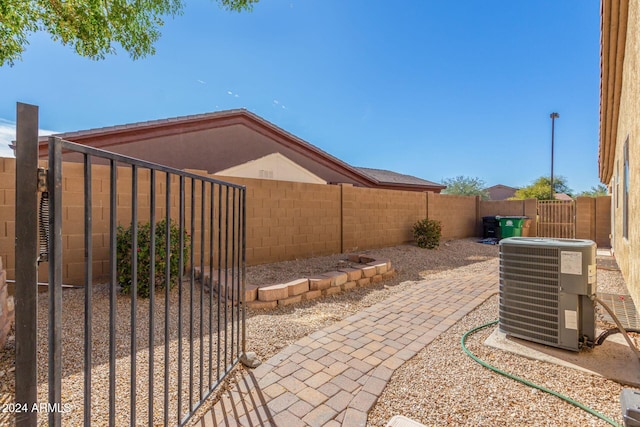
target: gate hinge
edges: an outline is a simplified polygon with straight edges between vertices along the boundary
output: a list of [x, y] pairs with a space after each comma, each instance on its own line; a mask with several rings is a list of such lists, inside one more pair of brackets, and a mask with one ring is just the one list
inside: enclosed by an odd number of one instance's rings
[[37, 171], [37, 184], [38, 192], [47, 192], [48, 190], [47, 180], [48, 170], [44, 168], [38, 168]]

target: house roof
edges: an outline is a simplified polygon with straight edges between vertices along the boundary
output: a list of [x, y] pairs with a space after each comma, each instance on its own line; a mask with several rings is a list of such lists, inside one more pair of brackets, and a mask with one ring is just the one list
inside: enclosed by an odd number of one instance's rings
[[499, 184], [486, 188], [487, 193], [488, 192], [490, 200], [504, 200], [514, 196], [518, 188], [516, 188], [500, 184]]
[[599, 177], [602, 183], [609, 183], [613, 174], [619, 108], [622, 84], [627, 27], [629, 0], [601, 0], [601, 38], [600, 61], [601, 70], [600, 91], [600, 132], [599, 155]]
[[359, 167], [355, 168], [376, 181], [390, 184], [409, 185], [428, 186], [439, 187], [443, 190], [447, 186], [440, 184], [409, 175], [402, 174], [388, 170]]
[[517, 188], [508, 186], [500, 184], [498, 184], [487, 188], [487, 190], [497, 189], [501, 189], [517, 191], [519, 189]]
[[555, 200], [566, 201], [570, 201], [574, 199], [569, 195], [565, 193], [555, 193], [554, 196]]
[[[294, 161], [313, 162], [323, 169], [331, 172], [332, 179], [324, 177], [328, 182], [347, 182], [367, 187], [402, 189], [417, 191], [441, 191], [445, 186], [418, 178], [387, 171], [383, 174], [367, 173], [376, 169], [356, 168], [245, 109], [236, 109], [148, 121], [56, 134], [52, 136], [102, 149], [112, 150], [116, 147], [160, 138], [177, 137], [190, 133], [240, 125], [266, 137], [297, 157]], [[47, 157], [47, 137], [40, 138], [40, 157]], [[244, 159], [233, 164], [220, 164], [217, 169], [225, 169], [252, 159]], [[223, 161], [224, 155], [215, 160]], [[244, 153], [247, 157], [253, 153]]]

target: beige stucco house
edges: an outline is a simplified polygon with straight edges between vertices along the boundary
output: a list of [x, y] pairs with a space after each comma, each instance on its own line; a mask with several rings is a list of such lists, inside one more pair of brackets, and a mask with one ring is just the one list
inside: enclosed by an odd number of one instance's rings
[[638, 1], [620, 0], [601, 0], [601, 87], [600, 110], [599, 175], [601, 181], [609, 187], [609, 191], [612, 196], [612, 247], [636, 307], [640, 308], [640, 170], [638, 166], [640, 162], [640, 5]]
[[[70, 132], [54, 135], [70, 141], [180, 169], [195, 169], [222, 176], [268, 179], [319, 184], [349, 184], [360, 187], [432, 192], [439, 193], [445, 186], [428, 180], [384, 170], [355, 167], [337, 158], [245, 109], [236, 109], [93, 129]], [[47, 157], [47, 145], [44, 137], [40, 149], [41, 157]], [[67, 154], [64, 160], [79, 161], [79, 155]]]

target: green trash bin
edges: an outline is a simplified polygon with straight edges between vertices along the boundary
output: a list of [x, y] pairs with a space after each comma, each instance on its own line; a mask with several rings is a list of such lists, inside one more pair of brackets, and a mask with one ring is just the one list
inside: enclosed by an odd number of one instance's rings
[[522, 235], [522, 230], [525, 220], [529, 218], [525, 216], [500, 216], [496, 218], [500, 221], [501, 238], [517, 237]]

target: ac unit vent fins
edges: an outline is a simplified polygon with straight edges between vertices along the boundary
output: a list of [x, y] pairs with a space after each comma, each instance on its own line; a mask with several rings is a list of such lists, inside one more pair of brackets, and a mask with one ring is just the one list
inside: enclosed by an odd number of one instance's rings
[[558, 252], [557, 248], [510, 246], [501, 246], [500, 267], [500, 327], [506, 333], [529, 338], [536, 341], [552, 344], [558, 344], [558, 301], [559, 277]]

